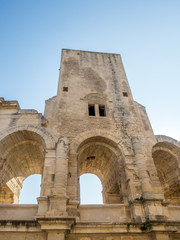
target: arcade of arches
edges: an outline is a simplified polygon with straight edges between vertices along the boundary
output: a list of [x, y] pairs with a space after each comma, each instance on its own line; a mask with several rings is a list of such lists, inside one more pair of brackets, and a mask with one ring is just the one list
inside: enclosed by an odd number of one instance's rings
[[[12, 133], [0, 141], [0, 157], [1, 155], [0, 168], [0, 204], [18, 203], [20, 191], [21, 190], [24, 179], [33, 174], [42, 174], [43, 163], [45, 152], [45, 144], [43, 138], [36, 133], [25, 130]], [[93, 137], [86, 140], [79, 146], [78, 153], [78, 171], [79, 176], [85, 173], [91, 173], [97, 175], [101, 181], [103, 188], [103, 203], [107, 204], [116, 203], [123, 203], [126, 195], [125, 180], [123, 165], [123, 160], [122, 153], [112, 141], [102, 137]], [[161, 142], [156, 144], [153, 148], [152, 154], [154, 162], [163, 191], [166, 200], [173, 205], [180, 205], [180, 148], [171, 143], [165, 142]]]

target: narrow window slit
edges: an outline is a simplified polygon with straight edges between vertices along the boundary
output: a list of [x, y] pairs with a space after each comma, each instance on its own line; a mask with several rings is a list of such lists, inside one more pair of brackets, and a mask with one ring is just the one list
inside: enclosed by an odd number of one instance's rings
[[88, 105], [89, 115], [90, 116], [95, 116], [95, 105]]
[[99, 105], [99, 116], [103, 117], [106, 116], [105, 107], [104, 105]]
[[55, 179], [55, 174], [52, 174], [52, 181], [56, 180]]
[[95, 160], [97, 158], [94, 156], [90, 156], [89, 158], [88, 156], [86, 160]]

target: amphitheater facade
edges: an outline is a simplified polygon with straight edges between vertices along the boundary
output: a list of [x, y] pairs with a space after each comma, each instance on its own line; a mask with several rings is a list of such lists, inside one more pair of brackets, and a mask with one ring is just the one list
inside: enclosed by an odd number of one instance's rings
[[[120, 55], [113, 54], [63, 49], [57, 95], [46, 101], [44, 115], [34, 110], [22, 110], [17, 101], [10, 101], [0, 98], [0, 240], [29, 240], [33, 239], [40, 240], [180, 240], [180, 142], [170, 137], [154, 134], [145, 109], [143, 106], [133, 100]], [[79, 179], [81, 175], [86, 173], [95, 174], [101, 181], [103, 188], [102, 194], [104, 205], [80, 205], [80, 186]], [[42, 174], [41, 191], [37, 204], [18, 204], [23, 181], [32, 174]]]

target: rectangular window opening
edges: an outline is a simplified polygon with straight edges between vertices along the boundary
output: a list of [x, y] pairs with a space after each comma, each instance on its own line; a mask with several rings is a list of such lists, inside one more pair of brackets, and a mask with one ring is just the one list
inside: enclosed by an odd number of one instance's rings
[[63, 87], [63, 91], [68, 92], [68, 87]]
[[55, 174], [52, 174], [52, 181], [56, 180], [55, 179]]
[[99, 116], [103, 117], [106, 116], [105, 107], [106, 106], [100, 105], [99, 106]]
[[127, 92], [123, 92], [123, 95], [124, 97], [128, 97], [128, 93]]
[[95, 116], [95, 105], [88, 105], [89, 115], [90, 116]]

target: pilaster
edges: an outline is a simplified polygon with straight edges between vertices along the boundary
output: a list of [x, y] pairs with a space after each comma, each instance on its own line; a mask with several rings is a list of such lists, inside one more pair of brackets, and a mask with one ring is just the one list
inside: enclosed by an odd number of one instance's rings
[[47, 214], [47, 216], [56, 217], [60, 216], [63, 217], [67, 217], [66, 206], [68, 197], [67, 194], [67, 181], [68, 163], [69, 143], [67, 138], [63, 137], [60, 137], [58, 143], [57, 142], [56, 153], [55, 172], [54, 181], [54, 186], [52, 190], [52, 194], [49, 197], [49, 210]]

